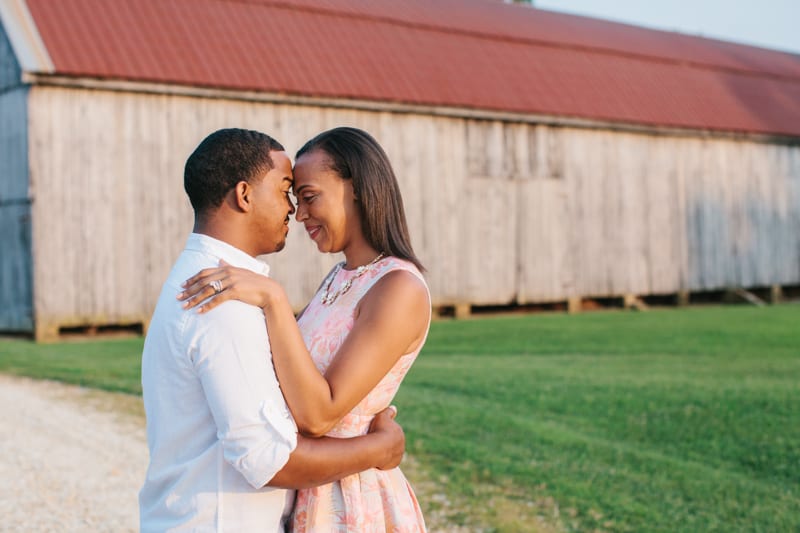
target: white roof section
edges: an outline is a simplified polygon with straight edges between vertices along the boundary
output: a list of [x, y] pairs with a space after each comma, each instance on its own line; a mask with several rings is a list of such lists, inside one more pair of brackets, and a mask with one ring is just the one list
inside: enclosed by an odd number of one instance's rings
[[40, 35], [35, 23], [31, 15], [25, 0], [0, 0], [0, 20], [23, 72], [51, 73], [55, 72], [54, 65]]

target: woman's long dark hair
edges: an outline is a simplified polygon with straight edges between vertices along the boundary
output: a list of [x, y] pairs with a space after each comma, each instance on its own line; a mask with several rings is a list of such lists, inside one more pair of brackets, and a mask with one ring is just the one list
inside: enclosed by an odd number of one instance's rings
[[410, 261], [423, 273], [425, 269], [415, 254], [411, 245], [402, 199], [396, 177], [386, 153], [374, 138], [365, 131], [349, 127], [339, 127], [321, 133], [309, 141], [296, 153], [295, 161], [303, 155], [318, 150], [324, 151], [331, 160], [331, 168], [338, 173], [341, 178], [352, 180], [354, 193], [359, 205], [363, 233], [368, 243], [378, 251]]

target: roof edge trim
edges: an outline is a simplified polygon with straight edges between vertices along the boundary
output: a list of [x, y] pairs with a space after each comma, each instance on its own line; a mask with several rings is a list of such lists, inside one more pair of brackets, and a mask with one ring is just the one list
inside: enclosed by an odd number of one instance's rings
[[422, 114], [444, 117], [479, 120], [492, 120], [577, 128], [678, 137], [727, 139], [800, 146], [800, 136], [739, 131], [681, 128], [650, 124], [608, 121], [565, 116], [512, 112], [484, 109], [404, 103], [400, 102], [309, 96], [290, 94], [226, 89], [112, 79], [29, 73], [23, 73], [23, 82], [33, 85], [83, 89], [208, 98], [269, 103], [328, 107], [368, 111]]
[[0, 17], [18, 61], [23, 72], [38, 72], [51, 73], [55, 71], [54, 65], [27, 5], [26, 0], [0, 0]]

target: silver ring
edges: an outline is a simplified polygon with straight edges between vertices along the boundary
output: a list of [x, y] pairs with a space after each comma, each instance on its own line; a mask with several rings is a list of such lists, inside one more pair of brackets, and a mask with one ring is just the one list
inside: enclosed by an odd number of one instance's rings
[[214, 289], [215, 294], [219, 294], [223, 289], [221, 280], [212, 280], [214, 281], [210, 282], [210, 286]]

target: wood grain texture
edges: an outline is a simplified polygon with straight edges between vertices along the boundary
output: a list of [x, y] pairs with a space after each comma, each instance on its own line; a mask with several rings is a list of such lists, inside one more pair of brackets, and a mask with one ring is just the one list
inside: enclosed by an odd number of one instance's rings
[[[744, 286], [800, 284], [800, 147], [739, 140], [671, 136], [399, 113], [165, 95], [37, 86], [30, 93], [30, 172], [33, 195], [33, 273], [37, 322], [61, 325], [147, 321], [161, 285], [192, 227], [192, 212], [182, 188], [183, 165], [187, 156], [208, 133], [222, 127], [252, 128], [274, 135], [292, 155], [306, 140], [325, 129], [341, 125], [361, 127], [375, 135], [392, 160], [400, 184], [414, 246], [428, 270], [428, 278], [436, 305], [532, 303], [583, 297], [664, 294]], [[292, 223], [286, 250], [266, 258], [299, 310], [340, 256], [320, 255], [299, 224]]]
[[32, 264], [31, 257], [31, 210], [28, 187], [27, 89], [21, 87], [0, 93], [0, 330], [13, 331], [30, 331], [33, 326]]

